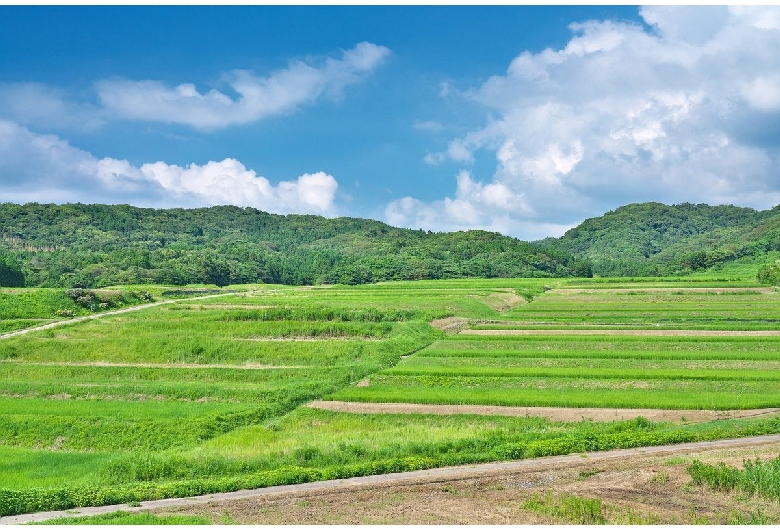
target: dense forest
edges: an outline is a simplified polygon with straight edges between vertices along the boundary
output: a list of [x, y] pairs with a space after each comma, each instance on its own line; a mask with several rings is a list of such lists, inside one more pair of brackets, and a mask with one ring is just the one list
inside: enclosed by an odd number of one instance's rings
[[545, 277], [589, 274], [589, 266], [566, 253], [555, 249], [543, 250], [536, 245], [494, 233], [479, 231], [436, 233], [396, 228], [377, 221], [351, 218], [330, 219], [305, 215], [275, 215], [249, 208], [227, 206], [193, 209], [148, 210], [125, 205], [35, 204], [0, 204], [0, 286], [99, 287], [110, 285], [148, 283], [177, 284], [204, 283], [222, 285], [257, 282], [302, 285], [330, 283], [356, 284], [380, 281], [472, 277]]
[[[747, 256], [759, 257], [780, 249], [780, 206], [764, 211], [736, 207], [686, 204], [671, 206], [655, 203], [632, 204], [587, 221], [560, 237], [529, 243], [495, 233], [476, 230], [450, 233], [437, 233], [391, 227], [379, 221], [350, 218], [331, 219], [306, 215], [275, 215], [253, 209], [228, 206], [192, 209], [145, 209], [125, 205], [23, 204], [0, 203], [0, 286], [34, 286], [90, 288], [121, 284], [157, 283], [180, 285], [198, 283], [222, 285], [259, 282], [304, 285], [332, 283], [356, 284], [380, 281], [472, 277], [653, 276], [686, 274]], [[770, 265], [763, 275], [771, 280], [776, 271]]]
[[651, 202], [624, 206], [597, 218], [588, 219], [559, 238], [549, 238], [539, 242], [542, 248], [570, 254], [590, 264], [593, 273], [600, 276], [671, 276], [709, 269], [717, 265], [749, 256], [759, 259], [771, 251], [780, 251], [780, 206], [764, 211], [732, 206], [713, 206], [687, 203], [673, 206]]

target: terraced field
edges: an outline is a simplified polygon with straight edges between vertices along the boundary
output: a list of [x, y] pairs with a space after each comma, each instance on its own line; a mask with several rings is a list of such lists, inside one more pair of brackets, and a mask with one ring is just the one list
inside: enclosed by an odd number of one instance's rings
[[[780, 337], [758, 332], [780, 332], [780, 291], [738, 282], [606, 283], [523, 279], [406, 282], [352, 287], [336, 286], [305, 287], [256, 286], [210, 299], [186, 299], [129, 313], [115, 314], [0, 340], [0, 515], [159, 498], [476, 462], [779, 432]], [[314, 401], [515, 407], [628, 410], [600, 422], [578, 416], [483, 414], [454, 409], [450, 413], [326, 410], [304, 406]], [[53, 305], [44, 303], [28, 317], [31, 321], [52, 320]], [[642, 417], [638, 409], [680, 410], [679, 416]], [[701, 333], [730, 331], [730, 335], [671, 336], [667, 333], [693, 330]], [[614, 335], [661, 330], [667, 336]], [[442, 331], [431, 326], [430, 321], [447, 322]], [[57, 293], [42, 293], [40, 299], [57, 299]], [[534, 335], [509, 335], [522, 330]]]

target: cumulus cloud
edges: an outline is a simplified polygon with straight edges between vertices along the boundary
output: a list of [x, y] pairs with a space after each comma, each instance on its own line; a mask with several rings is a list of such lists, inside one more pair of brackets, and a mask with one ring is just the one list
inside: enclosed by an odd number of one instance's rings
[[335, 213], [335, 196], [338, 184], [334, 177], [323, 172], [302, 175], [293, 181], [283, 181], [275, 185], [234, 159], [211, 161], [203, 165], [193, 164], [183, 167], [162, 162], [148, 163], [137, 167], [124, 160], [109, 158], [98, 159], [89, 153], [74, 147], [55, 135], [39, 135], [13, 122], [0, 120], [0, 201], [21, 203], [33, 201], [62, 203], [72, 202], [128, 203], [151, 207], [192, 207], [228, 204], [253, 207], [275, 213], [305, 213], [331, 215]]
[[412, 197], [406, 197], [393, 201], [386, 206], [384, 214], [387, 222], [392, 225], [413, 228], [423, 227], [428, 230], [443, 231], [477, 229], [507, 233], [515, 233], [520, 230], [537, 233], [542, 237], [550, 230], [566, 230], [572, 226], [556, 226], [552, 224], [536, 227], [521, 219], [532, 213], [532, 209], [522, 194], [517, 194], [505, 184], [499, 181], [487, 184], [474, 180], [469, 171], [461, 170], [456, 178], [456, 190], [454, 198], [449, 197], [427, 204]]
[[[385, 217], [394, 224], [438, 229], [508, 225], [513, 235], [530, 238], [545, 228], [559, 230], [626, 203], [643, 201], [729, 203], [765, 209], [780, 203], [780, 126], [780, 12], [778, 7], [752, 8], [653, 6], [639, 10], [649, 28], [604, 20], [571, 24], [572, 38], [562, 49], [520, 53], [509, 65], [505, 74], [493, 76], [480, 86], [461, 92], [462, 96], [484, 105], [490, 117], [486, 124], [450, 141], [447, 150], [425, 155], [427, 164], [472, 164], [481, 153], [492, 153], [497, 166], [490, 182], [472, 190], [458, 176], [455, 197], [425, 204], [410, 197], [389, 205]], [[505, 211], [484, 200], [485, 189], [491, 185], [510, 202], [520, 196], [523, 207]]]
[[346, 86], [358, 82], [375, 69], [390, 53], [388, 48], [363, 41], [351, 49], [343, 52], [340, 59], [327, 58], [323, 64], [314, 66], [301, 61], [294, 62], [287, 68], [263, 78], [245, 70], [238, 70], [225, 75], [225, 81], [238, 96], [236, 99], [216, 89], [202, 92], [193, 84], [187, 83], [171, 86], [159, 81], [106, 80], [96, 83], [97, 93], [102, 104], [108, 111], [123, 118], [184, 124], [201, 129], [213, 129], [256, 121], [267, 117], [292, 111], [323, 96], [338, 96]]

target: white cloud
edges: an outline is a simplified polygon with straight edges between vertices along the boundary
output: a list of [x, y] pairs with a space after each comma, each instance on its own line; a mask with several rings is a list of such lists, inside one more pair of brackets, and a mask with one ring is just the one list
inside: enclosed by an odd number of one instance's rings
[[[652, 6], [640, 10], [651, 31], [636, 25], [608, 21], [571, 24], [573, 36], [562, 49], [520, 54], [509, 65], [506, 74], [493, 76], [480, 86], [458, 94], [485, 106], [490, 116], [486, 124], [452, 140], [444, 151], [425, 155], [428, 163], [474, 164], [481, 152], [493, 153], [497, 165], [491, 181], [473, 189], [459, 180], [454, 199], [446, 198], [426, 204], [411, 198], [390, 205], [385, 215], [389, 222], [439, 229], [510, 225], [513, 235], [529, 238], [546, 222], [551, 230], [570, 225], [626, 203], [644, 201], [729, 203], [766, 209], [780, 202], [780, 75], [780, 10], [776, 7], [751, 8]], [[520, 197], [523, 208], [503, 210], [483, 200], [488, 186], [502, 186], [502, 197]]]
[[418, 121], [414, 123], [414, 129], [422, 131], [427, 131], [435, 133], [439, 132], [443, 129], [443, 125], [437, 121], [430, 120], [425, 122]]
[[33, 126], [41, 126], [59, 129], [93, 130], [104, 124], [104, 117], [101, 110], [90, 104], [69, 102], [63, 91], [38, 83], [17, 83], [15, 84], [0, 84], [0, 115], [14, 121]]
[[292, 111], [323, 96], [337, 97], [347, 85], [358, 82], [375, 69], [391, 52], [386, 48], [363, 41], [351, 49], [343, 52], [341, 59], [327, 58], [322, 65], [314, 66], [301, 61], [290, 64], [288, 68], [275, 72], [267, 77], [260, 77], [241, 69], [227, 75], [225, 81], [238, 95], [237, 100], [216, 89], [201, 92], [192, 83], [185, 83], [172, 87], [159, 81], [104, 80], [95, 84], [101, 102], [108, 111], [123, 118], [184, 124], [201, 129], [213, 129], [252, 122], [271, 116]]
[[62, 203], [74, 202], [126, 203], [154, 207], [191, 207], [227, 204], [252, 207], [275, 213], [305, 213], [331, 215], [336, 212], [335, 197], [338, 184], [334, 177], [323, 172], [302, 175], [293, 181], [283, 181], [275, 185], [234, 159], [211, 161], [203, 165], [191, 164], [185, 167], [158, 162], [134, 166], [127, 161], [110, 158], [99, 159], [53, 135], [38, 135], [12, 122], [0, 120], [0, 200], [20, 203], [33, 201]]
[[743, 83], [740, 88], [740, 94], [748, 104], [750, 106], [760, 111], [764, 111], [773, 112], [780, 111], [780, 75], [775, 74], [773, 75], [759, 76], [752, 80]]
[[515, 193], [507, 186], [499, 182], [486, 184], [473, 180], [469, 172], [464, 170], [458, 174], [456, 180], [457, 184], [455, 198], [446, 197], [442, 200], [426, 204], [409, 196], [392, 202], [385, 208], [385, 218], [389, 224], [397, 226], [443, 231], [477, 228], [505, 233], [510, 232], [517, 228], [517, 224], [512, 218], [518, 214], [532, 215], [532, 208], [528, 205], [523, 196]]

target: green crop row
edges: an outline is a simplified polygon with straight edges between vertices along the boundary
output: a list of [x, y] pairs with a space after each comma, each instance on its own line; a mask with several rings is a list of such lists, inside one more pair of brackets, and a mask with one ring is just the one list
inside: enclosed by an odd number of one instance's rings
[[[640, 354], [611, 356], [597, 351], [595, 355], [588, 355], [585, 351], [580, 355], [572, 355], [570, 351], [560, 357], [554, 353], [534, 352], [518, 352], [522, 355], [512, 355], [516, 352], [495, 350], [482, 352], [484, 355], [462, 355], [463, 351], [457, 351], [455, 356], [448, 356], [439, 350], [438, 355], [427, 355], [425, 349], [404, 359], [399, 365], [401, 368], [423, 366], [438, 367], [442, 369], [465, 367], [509, 368], [573, 368], [637, 370], [653, 369], [674, 370], [725, 370], [780, 371], [780, 353], [775, 356], [760, 355], [756, 356], [734, 354], [713, 359], [706, 356], [675, 354], [669, 352], [653, 355]], [[759, 357], [771, 357], [766, 360]], [[490, 355], [496, 351], [497, 355]]]
[[655, 380], [556, 378], [508, 378], [486, 377], [411, 376], [396, 376], [380, 374], [370, 377], [370, 386], [346, 388], [329, 395], [328, 399], [348, 401], [403, 403], [493, 405], [506, 406], [542, 406], [565, 407], [692, 409], [720, 410], [768, 408], [780, 406], [776, 383], [772, 381]]
[[222, 318], [226, 321], [281, 321], [354, 322], [369, 322], [374, 323], [403, 321], [425, 319], [425, 315], [421, 315], [418, 311], [396, 309], [381, 311], [373, 308], [361, 309], [347, 309], [328, 307], [276, 307], [267, 309], [247, 310], [237, 310], [226, 312]]
[[547, 335], [501, 336], [460, 335], [437, 341], [428, 349], [449, 349], [482, 350], [499, 349], [540, 350], [549, 352], [586, 350], [593, 351], [602, 350], [618, 353], [624, 351], [756, 351], [780, 351], [780, 336], [656, 336], [608, 335]]
[[10, 515], [35, 511], [113, 504], [174, 497], [182, 497], [278, 485], [406, 471], [451, 465], [584, 452], [589, 451], [656, 445], [713, 439], [725, 436], [745, 436], [780, 430], [780, 424], [777, 420], [749, 423], [724, 424], [718, 429], [698, 430], [680, 428], [672, 429], [639, 418], [629, 422], [619, 422], [619, 425], [578, 424], [576, 430], [535, 439], [529, 438], [524, 440], [506, 436], [495, 438], [491, 443], [473, 446], [465, 445], [439, 445], [435, 451], [422, 455], [404, 455], [400, 450], [397, 457], [373, 460], [354, 452], [352, 462], [318, 467], [302, 465], [287, 465], [264, 471], [244, 472], [237, 475], [167, 481], [145, 481], [123, 484], [84, 485], [55, 488], [0, 489], [0, 515]]
[[[295, 407], [300, 401], [289, 403], [266, 404], [252, 408], [240, 408], [226, 409], [218, 414], [203, 414], [188, 418], [184, 422], [181, 417], [163, 418], [116, 418], [98, 414], [97, 410], [90, 415], [14, 414], [0, 414], [0, 444], [8, 446], [33, 448], [42, 447], [80, 451], [157, 451], [173, 447], [187, 446], [204, 441], [239, 427], [259, 423]], [[147, 412], [151, 413], [154, 408], [147, 406]]]
[[511, 378], [571, 378], [594, 379], [620, 379], [628, 381], [636, 381], [660, 379], [681, 381], [688, 380], [697, 380], [710, 381], [717, 380], [740, 381], [780, 381], [780, 371], [733, 369], [655, 369], [646, 367], [642, 368], [570, 367], [530, 367], [482, 366], [458, 366], [454, 365], [434, 366], [401, 364], [384, 371], [383, 374], [397, 376], [482, 377]]
[[477, 363], [493, 363], [497, 359], [518, 360], [558, 361], [574, 360], [601, 361], [606, 363], [632, 360], [637, 362], [648, 361], [698, 361], [702, 362], [735, 361], [764, 361], [769, 362], [780, 361], [780, 350], [763, 345], [768, 351], [761, 351], [760, 347], [755, 350], [749, 348], [721, 351], [705, 349], [693, 349], [651, 350], [609, 349], [590, 349], [584, 348], [579, 350], [557, 349], [551, 346], [545, 349], [509, 349], [445, 348], [433, 346], [417, 352], [414, 357], [421, 359], [467, 359]]

